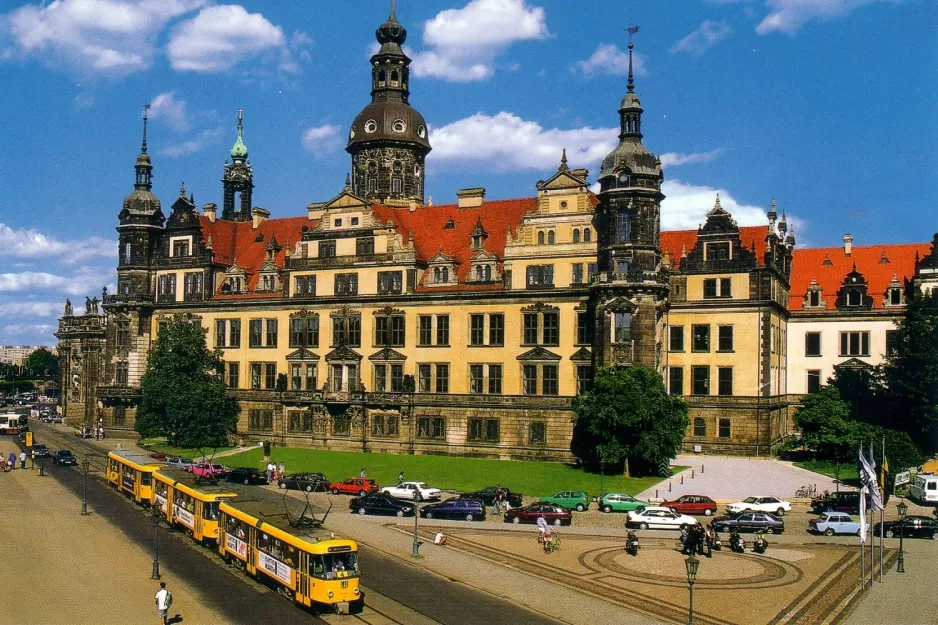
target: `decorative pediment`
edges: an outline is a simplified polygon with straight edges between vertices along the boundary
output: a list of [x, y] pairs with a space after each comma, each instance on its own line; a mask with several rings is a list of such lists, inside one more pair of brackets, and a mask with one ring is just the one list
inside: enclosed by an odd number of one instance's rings
[[258, 270], [259, 275], [265, 273], [270, 274], [279, 273], [280, 269], [273, 260], [267, 260], [262, 264]]
[[428, 260], [428, 264], [432, 266], [435, 265], [453, 265], [458, 264], [457, 258], [446, 254], [442, 251], [442, 246], [438, 252], [438, 253]]
[[401, 362], [406, 360], [406, 356], [399, 352], [388, 347], [386, 347], [368, 357], [370, 361], [381, 362]]
[[334, 209], [347, 209], [351, 208], [362, 209], [367, 209], [370, 213], [370, 202], [354, 194], [349, 187], [345, 187], [342, 192], [325, 203], [321, 207], [325, 212]]
[[286, 356], [286, 361], [318, 362], [320, 360], [320, 356], [305, 348], [301, 347]]
[[340, 345], [334, 349], [325, 356], [325, 360], [328, 362], [341, 361], [339, 362], [358, 361], [362, 361], [362, 355], [345, 345]]
[[334, 318], [339, 317], [360, 316], [362, 311], [354, 309], [347, 305], [343, 305], [343, 306], [336, 310], [330, 312], [330, 317]]
[[588, 309], [588, 302], [585, 300], [578, 302], [574, 309], [575, 312], [586, 312]]
[[301, 309], [290, 314], [290, 318], [305, 318], [310, 317], [312, 318], [319, 317], [319, 313], [305, 309]]
[[548, 312], [559, 311], [558, 307], [540, 302], [536, 302], [535, 304], [521, 308], [521, 312]]
[[590, 350], [585, 347], [580, 347], [572, 356], [571, 354], [570, 360], [578, 364], [582, 363], [586, 364], [592, 362], [592, 355]]
[[601, 305], [604, 310], [608, 312], [625, 312], [634, 313], [638, 308], [637, 303], [623, 296], [616, 296], [602, 302]]
[[470, 257], [470, 261], [474, 263], [479, 262], [497, 262], [497, 255], [484, 249], [479, 249]]
[[834, 369], [843, 369], [866, 370], [874, 368], [871, 364], [862, 361], [856, 358], [851, 358], [843, 362], [834, 365]]
[[516, 360], [523, 361], [536, 361], [540, 362], [545, 361], [549, 361], [556, 362], [562, 360], [562, 357], [540, 346], [538, 346], [518, 356]]
[[373, 313], [374, 316], [401, 316], [405, 315], [405, 311], [391, 307], [392, 306], [388, 306], [375, 310]]
[[562, 155], [560, 164], [556, 173], [545, 181], [539, 181], [536, 186], [538, 191], [560, 190], [573, 189], [581, 189], [585, 191], [588, 184], [586, 179], [587, 175], [587, 170], [577, 169], [571, 170], [568, 165], [565, 149], [564, 148]]

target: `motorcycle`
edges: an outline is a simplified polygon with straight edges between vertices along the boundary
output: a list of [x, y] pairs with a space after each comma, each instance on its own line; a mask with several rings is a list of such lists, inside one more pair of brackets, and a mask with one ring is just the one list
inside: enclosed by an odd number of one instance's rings
[[740, 553], [744, 553], [746, 548], [745, 540], [741, 537], [739, 533], [734, 531], [730, 536], [730, 549], [734, 552]]
[[754, 552], [761, 554], [765, 553], [768, 547], [768, 541], [761, 535], [759, 535], [754, 542], [753, 548]]
[[627, 535], [626, 544], [625, 548], [628, 553], [633, 556], [637, 556], [640, 546], [638, 538], [634, 531], [629, 531]]

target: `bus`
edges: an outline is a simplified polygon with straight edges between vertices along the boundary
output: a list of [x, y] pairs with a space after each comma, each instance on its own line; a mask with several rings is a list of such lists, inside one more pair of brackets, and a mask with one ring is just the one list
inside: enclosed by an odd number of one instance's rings
[[158, 462], [145, 454], [119, 450], [108, 452], [107, 481], [119, 491], [126, 494], [139, 504], [144, 505], [150, 505], [153, 496], [152, 491], [152, 476], [153, 472], [165, 466], [165, 463]]
[[220, 502], [220, 533], [218, 541], [219, 554], [230, 564], [264, 580], [275, 587], [278, 593], [305, 607], [328, 608], [341, 615], [360, 610], [364, 604], [364, 596], [359, 586], [358, 545], [353, 540], [334, 538], [332, 533], [319, 527], [295, 527], [290, 524], [282, 508], [270, 503], [249, 500]]
[[221, 501], [235, 498], [237, 494], [218, 486], [205, 484], [194, 475], [183, 470], [162, 468], [153, 473], [152, 505], [158, 506], [166, 521], [172, 526], [182, 527], [197, 542], [213, 542], [218, 540], [219, 532], [219, 506]]

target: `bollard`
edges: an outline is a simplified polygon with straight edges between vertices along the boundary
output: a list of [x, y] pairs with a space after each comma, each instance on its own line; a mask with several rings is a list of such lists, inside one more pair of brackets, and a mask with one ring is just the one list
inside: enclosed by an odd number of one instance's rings
[[659, 494], [658, 489], [656, 489], [655, 496], [656, 499], [659, 499]]
[[692, 474], [691, 476], [693, 480], [695, 478], [695, 474], [693, 468], [692, 470]]
[[683, 486], [684, 482], [684, 477], [682, 474], [681, 479], [681, 483]]
[[704, 466], [702, 463], [701, 468], [701, 472], [703, 475], [704, 471]]
[[672, 490], [672, 486], [670, 481], [669, 480], [668, 488], [668, 492], [671, 492]]

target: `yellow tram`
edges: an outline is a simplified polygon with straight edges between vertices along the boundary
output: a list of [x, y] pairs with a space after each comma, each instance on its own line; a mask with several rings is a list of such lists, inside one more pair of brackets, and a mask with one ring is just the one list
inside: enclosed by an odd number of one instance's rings
[[127, 494], [138, 503], [150, 505], [152, 497], [152, 473], [166, 465], [154, 460], [145, 454], [128, 451], [115, 451], [108, 452], [107, 481], [119, 491]]
[[309, 607], [328, 606], [340, 614], [347, 614], [352, 610], [358, 611], [364, 605], [364, 597], [359, 587], [358, 546], [353, 540], [333, 538], [330, 532], [319, 528], [295, 528], [288, 523], [281, 507], [257, 501], [235, 501], [220, 503], [220, 518], [219, 553], [229, 562], [253, 575], [261, 575], [275, 585], [279, 593], [302, 605]]
[[217, 541], [219, 534], [219, 505], [221, 501], [234, 498], [237, 494], [215, 485], [197, 483], [197, 478], [192, 474], [183, 470], [162, 468], [153, 474], [153, 484], [152, 505], [158, 505], [168, 524], [182, 527], [197, 541]]

